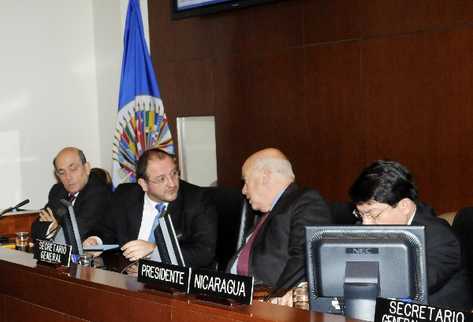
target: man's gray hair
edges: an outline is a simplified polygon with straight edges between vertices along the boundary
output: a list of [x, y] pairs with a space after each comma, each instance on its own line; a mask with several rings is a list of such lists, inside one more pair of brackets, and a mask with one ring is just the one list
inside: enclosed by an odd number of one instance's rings
[[270, 171], [294, 182], [295, 176], [291, 164], [288, 160], [284, 159], [269, 157], [265, 157], [263, 158], [258, 158], [254, 163], [253, 170], [260, 171], [265, 169]]

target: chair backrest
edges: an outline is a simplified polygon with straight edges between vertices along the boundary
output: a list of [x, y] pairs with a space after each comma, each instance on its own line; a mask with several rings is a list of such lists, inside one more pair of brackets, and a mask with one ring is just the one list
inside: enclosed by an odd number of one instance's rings
[[235, 253], [235, 246], [237, 243], [239, 232], [241, 213], [241, 208], [242, 200], [244, 199], [239, 189], [222, 187], [210, 187], [206, 193], [208, 199], [215, 207], [218, 217], [218, 223], [217, 242], [215, 258], [219, 270], [224, 271], [228, 262]]
[[452, 226], [454, 221], [454, 219], [457, 213], [457, 212], [452, 211], [454, 212], [449, 212], [443, 213], [438, 216], [439, 217], [445, 220]]
[[350, 202], [330, 202], [329, 207], [332, 217], [334, 224], [341, 225], [351, 225], [356, 223], [357, 219], [353, 214], [353, 210], [355, 209], [354, 205]]
[[239, 229], [235, 252], [236, 251], [241, 248], [245, 242], [245, 239], [248, 234], [249, 230], [252, 228], [255, 223], [256, 218], [255, 214], [252, 210], [247, 201], [246, 198], [243, 198], [242, 203], [241, 209]]
[[470, 277], [470, 281], [473, 289], [473, 229], [473, 207], [467, 207], [458, 211], [454, 217], [452, 227], [460, 241], [465, 259], [466, 264]]

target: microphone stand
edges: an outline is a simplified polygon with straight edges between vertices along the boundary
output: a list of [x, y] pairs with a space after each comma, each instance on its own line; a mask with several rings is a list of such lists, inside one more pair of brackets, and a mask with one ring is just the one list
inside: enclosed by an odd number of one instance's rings
[[0, 213], [0, 217], [9, 212], [16, 210], [24, 205], [29, 203], [30, 201], [29, 199], [25, 199], [16, 205], [12, 207], [10, 207], [6, 209], [1, 212]]
[[[7, 213], [12, 212], [10, 211], [16, 210], [24, 205], [28, 204], [30, 201], [29, 199], [25, 199], [16, 205], [12, 207], [7, 208], [0, 212], [0, 218]], [[0, 235], [0, 243], [2, 243], [8, 241], [8, 237], [2, 236], [4, 235]]]

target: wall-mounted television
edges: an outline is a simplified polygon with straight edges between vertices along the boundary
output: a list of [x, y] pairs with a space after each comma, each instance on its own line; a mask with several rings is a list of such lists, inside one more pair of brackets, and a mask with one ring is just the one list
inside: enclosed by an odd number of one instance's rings
[[230, 10], [240, 8], [274, 2], [280, 0], [171, 0], [172, 12], [172, 18], [177, 19], [195, 16], [205, 15], [222, 11]]

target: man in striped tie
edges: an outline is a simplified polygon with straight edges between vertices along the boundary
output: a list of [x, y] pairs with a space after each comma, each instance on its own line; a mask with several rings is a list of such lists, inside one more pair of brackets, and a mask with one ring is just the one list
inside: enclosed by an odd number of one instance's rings
[[330, 224], [332, 221], [328, 206], [318, 192], [312, 189], [304, 189], [297, 186], [291, 164], [287, 158], [280, 150], [273, 148], [268, 148], [252, 154], [245, 162], [242, 168], [242, 177], [244, 181], [242, 192], [248, 200], [252, 208], [260, 213], [260, 217], [255, 224], [254, 228], [250, 230], [245, 243], [230, 262], [228, 269], [231, 273], [254, 276], [256, 284], [263, 284], [273, 289], [282, 288], [290, 289], [305, 279], [305, 226]]
[[[144, 151], [137, 164], [136, 175], [138, 179], [138, 183], [128, 183], [119, 185], [113, 195], [110, 209], [103, 224], [98, 231], [97, 236], [93, 236], [84, 241], [84, 246], [96, 243], [120, 243], [124, 256], [132, 262], [144, 257], [166, 262], [174, 263], [172, 257], [179, 257], [178, 248], [182, 251], [183, 262], [186, 266], [205, 267], [214, 261], [217, 231], [217, 219], [214, 207], [207, 201], [204, 189], [181, 180], [175, 156], [157, 148]], [[180, 248], [172, 244], [174, 240], [171, 235], [176, 236]], [[168, 224], [172, 218], [173, 228]]]

